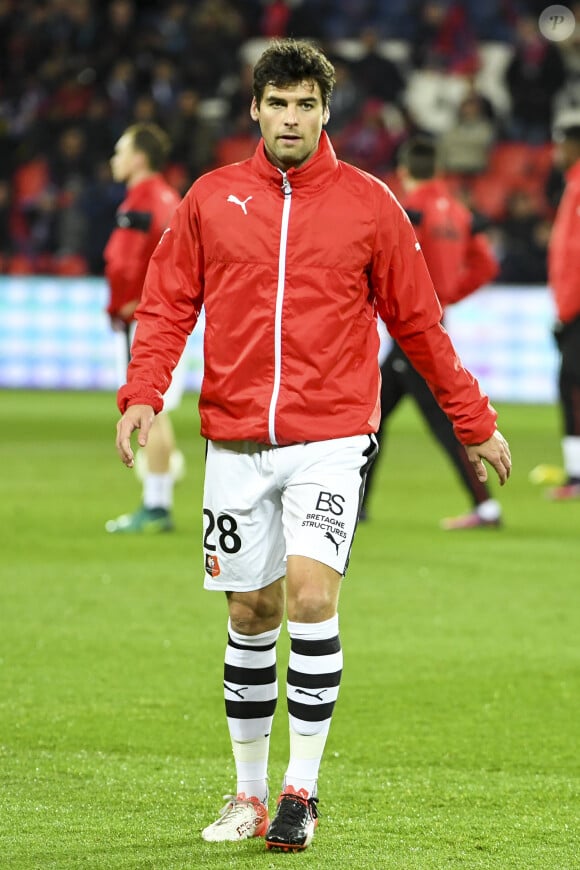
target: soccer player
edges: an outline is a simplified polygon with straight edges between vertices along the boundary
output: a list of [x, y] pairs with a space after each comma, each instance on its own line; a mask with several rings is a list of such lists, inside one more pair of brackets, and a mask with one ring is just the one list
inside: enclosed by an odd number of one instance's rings
[[560, 351], [559, 392], [563, 421], [562, 452], [567, 479], [564, 484], [547, 491], [548, 496], [555, 500], [580, 499], [580, 124], [571, 124], [555, 130], [556, 157], [565, 173], [566, 186], [556, 214], [549, 246], [548, 263], [548, 277], [555, 303], [558, 320], [555, 330], [555, 336]]
[[[263, 134], [253, 158], [203, 174], [190, 188], [151, 259], [141, 302], [127, 384], [120, 389], [117, 447], [122, 462], [132, 467], [131, 433], [139, 428], [138, 443], [144, 445], [176, 362], [204, 304], [205, 308], [204, 377], [199, 402], [202, 435], [208, 440], [203, 501], [205, 588], [225, 592], [229, 618], [224, 670], [225, 709], [237, 774], [236, 790], [217, 819], [201, 832], [205, 841], [234, 841], [264, 836], [267, 848], [294, 851], [308, 847], [316, 829], [319, 769], [339, 689], [343, 663], [337, 608], [342, 578], [348, 564], [366, 473], [376, 451], [375, 432], [379, 422], [378, 312], [453, 419], [457, 432], [482, 480], [486, 478], [485, 458], [505, 484], [512, 468], [508, 445], [496, 428], [496, 414], [470, 374], [462, 366], [440, 321], [441, 309], [410, 222], [386, 186], [375, 178], [337, 159], [325, 130], [335, 70], [324, 54], [308, 42], [290, 40], [272, 41], [255, 66], [250, 114]], [[286, 680], [290, 738], [289, 759], [274, 817], [269, 821], [267, 775], [270, 733], [278, 696], [276, 646], [285, 612], [291, 645]]]
[[[170, 142], [165, 132], [154, 123], [140, 123], [129, 127], [118, 140], [111, 162], [112, 173], [115, 180], [126, 184], [127, 194], [117, 213], [115, 226], [104, 252], [106, 277], [110, 288], [108, 311], [115, 335], [119, 383], [125, 383], [135, 325], [134, 314], [140, 298], [149, 259], [180, 201], [180, 195], [164, 179], [161, 172], [170, 149]], [[106, 523], [106, 530], [112, 533], [153, 533], [171, 531], [173, 527], [172, 514], [174, 480], [183, 474], [183, 456], [176, 448], [173, 427], [168, 413], [179, 406], [185, 382], [185, 358], [181, 359], [173, 374], [172, 380], [164, 399], [164, 412], [158, 415], [140, 459], [138, 470], [143, 479], [143, 503], [136, 512], [122, 515]]]
[[[444, 180], [437, 174], [437, 147], [431, 138], [419, 135], [408, 140], [400, 151], [398, 173], [406, 193], [405, 206], [414, 228], [442, 307], [459, 301], [495, 277], [500, 266], [482, 230], [483, 224], [474, 217], [465, 206], [452, 196]], [[500, 526], [501, 510], [498, 501], [492, 498], [486, 482], [480, 480], [463, 447], [455, 435], [452, 424], [435, 399], [425, 380], [412, 365], [396, 340], [381, 366], [381, 416], [377, 437], [380, 446], [386, 434], [386, 422], [405, 395], [412, 397], [430, 429], [447, 454], [470, 498], [472, 510], [466, 514], [442, 520], [442, 529], [453, 530]], [[368, 474], [361, 517], [366, 519], [372, 485], [377, 466], [375, 462]]]

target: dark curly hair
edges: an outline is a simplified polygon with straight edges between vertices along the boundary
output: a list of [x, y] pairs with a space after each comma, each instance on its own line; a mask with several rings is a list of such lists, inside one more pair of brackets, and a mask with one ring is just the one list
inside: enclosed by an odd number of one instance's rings
[[335, 71], [333, 65], [322, 51], [310, 42], [291, 39], [274, 40], [260, 57], [254, 69], [253, 94], [259, 107], [265, 88], [268, 84], [284, 88], [303, 81], [313, 81], [319, 84], [324, 109], [328, 109], [335, 80]]

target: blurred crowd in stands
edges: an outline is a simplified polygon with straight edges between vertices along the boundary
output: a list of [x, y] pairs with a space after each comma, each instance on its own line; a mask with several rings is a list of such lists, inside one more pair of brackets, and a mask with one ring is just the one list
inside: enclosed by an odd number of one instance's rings
[[183, 194], [199, 173], [253, 154], [259, 132], [249, 116], [253, 64], [267, 40], [280, 35], [314, 39], [323, 46], [336, 66], [337, 81], [328, 128], [338, 156], [383, 178], [399, 194], [395, 169], [397, 149], [410, 134], [421, 130], [437, 139], [448, 180], [471, 208], [489, 219], [489, 232], [503, 267], [498, 282], [539, 283], [546, 281], [546, 244], [564, 180], [552, 159], [552, 130], [558, 119], [580, 115], [580, 4], [569, 4], [578, 22], [572, 37], [560, 42], [546, 40], [538, 29], [538, 16], [550, 3], [510, 0], [169, 0], [0, 0], [0, 273], [102, 274], [102, 253], [124, 190], [112, 180], [108, 162], [120, 133], [133, 121], [155, 120], [167, 130], [174, 145], [166, 175]]

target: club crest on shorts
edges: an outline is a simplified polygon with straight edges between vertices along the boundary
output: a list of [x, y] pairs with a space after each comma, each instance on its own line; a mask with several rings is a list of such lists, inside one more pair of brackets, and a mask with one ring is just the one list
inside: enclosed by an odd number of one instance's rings
[[214, 578], [218, 576], [221, 572], [217, 555], [206, 554], [205, 563], [205, 570], [207, 574]]

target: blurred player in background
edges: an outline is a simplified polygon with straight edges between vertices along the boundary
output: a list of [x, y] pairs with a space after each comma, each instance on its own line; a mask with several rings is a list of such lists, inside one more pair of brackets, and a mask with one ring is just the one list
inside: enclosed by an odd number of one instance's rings
[[[377, 450], [374, 436], [380, 417], [377, 312], [435, 391], [483, 480], [487, 474], [482, 459], [489, 461], [504, 484], [511, 470], [509, 447], [496, 428], [496, 414], [474, 380], [462, 366], [440, 321], [442, 312], [410, 222], [389, 189], [377, 179], [338, 160], [325, 131], [335, 70], [325, 56], [308, 42], [272, 41], [255, 66], [250, 114], [263, 134], [253, 158], [206, 173], [192, 185], [150, 261], [126, 385], [119, 392], [118, 452], [125, 465], [132, 467], [131, 432], [140, 428], [138, 442], [144, 445], [177, 361], [204, 305], [204, 376], [199, 403], [202, 434], [207, 440], [203, 511], [204, 523], [205, 588], [226, 593], [229, 617], [224, 672], [225, 708], [237, 773], [236, 792], [202, 835], [207, 842], [234, 841], [264, 835], [267, 848], [294, 852], [310, 845], [317, 822], [317, 779], [343, 671], [337, 607], [342, 578], [347, 568], [367, 470]], [[278, 695], [276, 648], [285, 612], [291, 642], [286, 684], [291, 753], [273, 820], [269, 822], [267, 773], [270, 735]]]
[[[162, 178], [161, 171], [169, 154], [170, 142], [164, 131], [153, 123], [140, 123], [129, 127], [118, 140], [111, 162], [113, 178], [127, 185], [127, 194], [117, 213], [117, 226], [111, 235], [104, 252], [106, 277], [110, 288], [109, 314], [116, 341], [119, 383], [125, 383], [135, 327], [134, 313], [140, 299], [149, 259], [180, 202], [180, 195]], [[183, 356], [173, 373], [171, 384], [164, 397], [163, 413], [158, 414], [146, 446], [138, 456], [137, 471], [143, 482], [143, 504], [136, 512], [122, 515], [106, 523], [106, 530], [113, 533], [153, 533], [173, 530], [172, 510], [174, 482], [184, 473], [183, 456], [176, 448], [173, 428], [168, 412], [178, 407], [183, 393], [185, 376], [185, 360]]]
[[[452, 196], [444, 180], [437, 176], [437, 152], [435, 143], [426, 136], [416, 136], [404, 144], [400, 154], [398, 172], [406, 194], [404, 204], [414, 228], [442, 307], [459, 301], [493, 279], [499, 271], [499, 265], [478, 221], [465, 206]], [[443, 520], [441, 526], [448, 531], [483, 527], [499, 527], [501, 520], [501, 507], [491, 496], [487, 484], [479, 479], [462, 445], [455, 435], [452, 424], [439, 405], [424, 379], [415, 369], [399, 345], [395, 341], [381, 367], [381, 419], [377, 437], [380, 445], [385, 436], [386, 422], [406, 394], [413, 398], [431, 431], [447, 454], [470, 497], [473, 507], [471, 513]], [[368, 473], [361, 518], [366, 518], [377, 467], [376, 462]]]
[[555, 336], [561, 355], [559, 378], [559, 391], [563, 420], [562, 450], [566, 480], [564, 484], [548, 491], [548, 496], [555, 500], [580, 499], [580, 123], [558, 128], [555, 133], [557, 159], [565, 173], [566, 186], [558, 208], [551, 235], [548, 259], [548, 279], [553, 293], [558, 321], [555, 330]]

